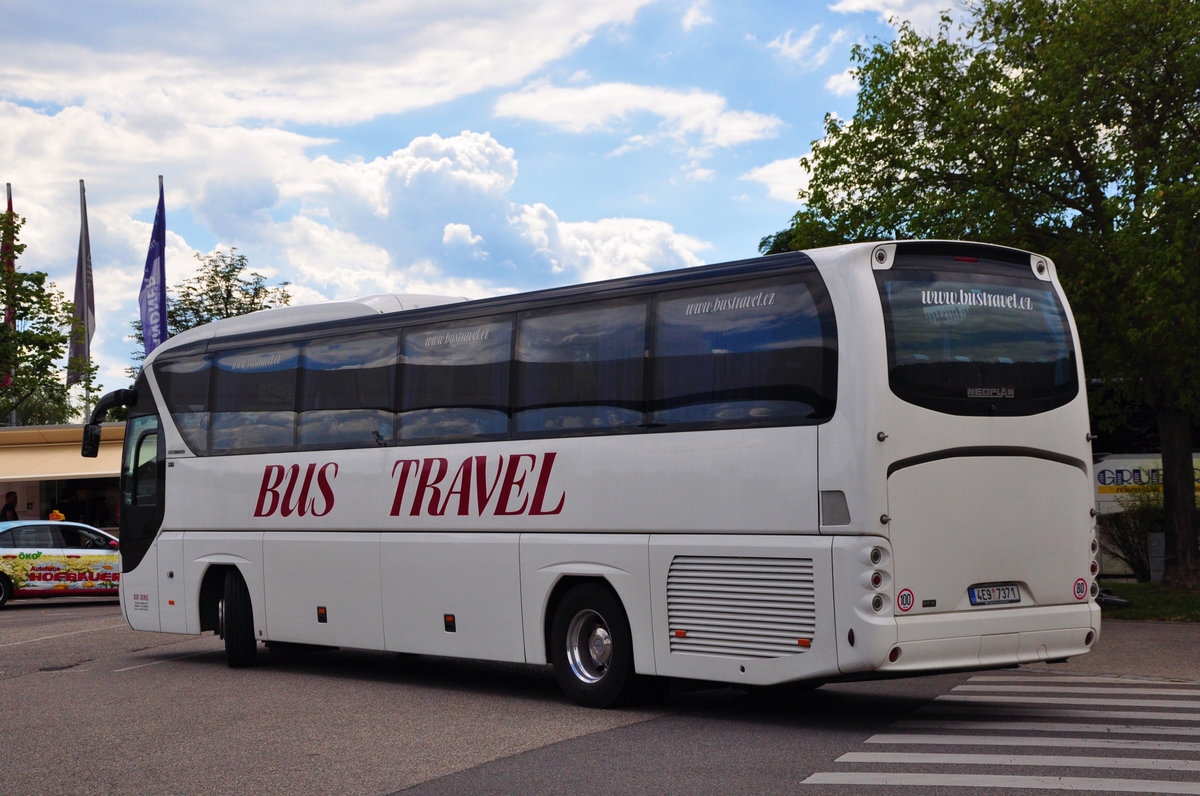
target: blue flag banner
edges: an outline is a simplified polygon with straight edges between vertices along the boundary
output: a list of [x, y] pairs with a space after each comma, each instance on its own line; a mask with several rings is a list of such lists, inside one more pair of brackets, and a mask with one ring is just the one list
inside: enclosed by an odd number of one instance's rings
[[165, 207], [163, 189], [163, 177], [159, 175], [159, 198], [147, 256], [139, 299], [140, 313], [145, 352], [147, 356], [168, 337], [165, 279]]
[[75, 310], [75, 327], [72, 333], [68, 356], [68, 372], [65, 385], [69, 386], [83, 379], [90, 364], [90, 345], [95, 329], [95, 313], [91, 257], [84, 182], [80, 179], [80, 206], [81, 226], [77, 259], [74, 300]]

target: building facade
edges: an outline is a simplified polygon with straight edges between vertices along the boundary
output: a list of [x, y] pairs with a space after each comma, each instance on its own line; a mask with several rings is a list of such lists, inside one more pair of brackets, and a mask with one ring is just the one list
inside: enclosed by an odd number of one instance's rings
[[61, 513], [65, 519], [116, 532], [118, 518], [120, 465], [124, 423], [108, 423], [103, 426], [99, 455], [94, 460], [80, 455], [83, 425], [42, 426], [20, 426], [0, 428], [0, 495], [15, 494], [18, 519], [49, 519], [54, 512]]

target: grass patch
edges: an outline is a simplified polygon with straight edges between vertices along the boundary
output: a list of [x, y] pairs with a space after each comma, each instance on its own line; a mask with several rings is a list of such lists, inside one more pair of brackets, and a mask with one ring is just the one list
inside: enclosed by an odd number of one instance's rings
[[1122, 608], [1103, 607], [1102, 612], [1103, 619], [1119, 619], [1188, 622], [1200, 622], [1200, 592], [1167, 587], [1159, 583], [1134, 583], [1111, 581], [1101, 581], [1100, 587], [1109, 590], [1114, 596], [1129, 600], [1133, 603], [1130, 607]]

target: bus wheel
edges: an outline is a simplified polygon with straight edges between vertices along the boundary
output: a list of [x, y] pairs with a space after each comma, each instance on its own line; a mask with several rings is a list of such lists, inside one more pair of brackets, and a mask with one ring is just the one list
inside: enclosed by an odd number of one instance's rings
[[13, 596], [13, 587], [11, 582], [6, 575], [0, 572], [0, 608]]
[[616, 704], [628, 695], [635, 676], [633, 669], [631, 632], [624, 612], [618, 600], [606, 589], [591, 583], [576, 586], [566, 594], [556, 608], [551, 625], [551, 659], [559, 685], [568, 698], [583, 706], [603, 708]]
[[244, 581], [236, 570], [231, 570], [226, 573], [223, 597], [219, 610], [221, 634], [224, 640], [227, 663], [232, 669], [252, 666], [256, 663], [257, 651], [257, 643], [254, 635], [252, 606], [248, 590]]

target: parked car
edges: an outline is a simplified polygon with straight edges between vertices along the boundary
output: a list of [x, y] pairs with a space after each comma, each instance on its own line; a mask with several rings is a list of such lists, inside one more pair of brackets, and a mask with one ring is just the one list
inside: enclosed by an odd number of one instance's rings
[[117, 596], [119, 586], [118, 539], [107, 532], [80, 523], [46, 520], [0, 521], [0, 607], [13, 598], [38, 598], [72, 596]]

